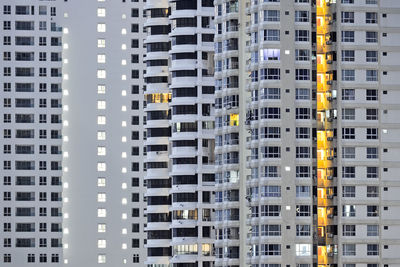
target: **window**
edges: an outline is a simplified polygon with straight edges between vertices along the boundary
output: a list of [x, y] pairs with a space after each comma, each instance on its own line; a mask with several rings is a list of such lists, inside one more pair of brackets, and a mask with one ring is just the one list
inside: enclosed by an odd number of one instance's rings
[[342, 177], [345, 178], [355, 178], [355, 167], [351, 166], [343, 166], [342, 169]]
[[106, 55], [104, 54], [98, 54], [97, 57], [97, 63], [106, 63]]
[[296, 186], [296, 197], [310, 197], [311, 195], [310, 186]]
[[378, 81], [378, 79], [377, 70], [366, 70], [366, 81]]
[[280, 99], [280, 88], [263, 88], [261, 91], [261, 99]]
[[379, 211], [378, 206], [372, 205], [368, 205], [367, 208], [367, 217], [378, 217], [379, 213]]
[[310, 236], [311, 234], [311, 226], [309, 225], [296, 225], [296, 236]]
[[97, 47], [100, 48], [105, 48], [105, 39], [98, 39], [97, 42]]
[[265, 186], [261, 187], [261, 197], [281, 197], [281, 187], [279, 186]]
[[342, 89], [342, 100], [355, 100], [355, 89]]
[[366, 51], [366, 62], [378, 62], [378, 51]]
[[280, 41], [280, 30], [272, 29], [266, 29], [268, 30], [264, 30], [264, 41]]
[[309, 20], [309, 12], [307, 11], [295, 11], [295, 22], [308, 22]]
[[367, 128], [366, 131], [366, 139], [369, 140], [377, 140], [378, 138], [378, 129], [376, 128]]
[[102, 110], [106, 109], [106, 101], [101, 101], [103, 100], [99, 101], [101, 100], [97, 101], [97, 108], [98, 110]]
[[366, 42], [369, 43], [377, 43], [378, 39], [378, 33], [376, 32], [368, 32], [367, 30], [366, 35]]
[[131, 17], [139, 17], [139, 9], [135, 8], [132, 8], [131, 11]]
[[353, 62], [355, 59], [355, 51], [353, 50], [342, 50], [342, 61], [347, 62]]
[[376, 12], [366, 12], [366, 24], [374, 24], [378, 23], [378, 16]]
[[367, 167], [366, 170], [367, 174], [367, 178], [378, 178], [378, 167]]
[[261, 244], [261, 255], [273, 256], [276, 255], [281, 255], [281, 245], [279, 244]]
[[97, 116], [97, 124], [100, 125], [105, 125], [106, 123], [106, 117], [104, 116]]
[[132, 226], [131, 232], [133, 232], [138, 233], [140, 230], [140, 224], [136, 223], [133, 223]]
[[97, 32], [106, 32], [106, 24], [102, 23], [98, 23], [97, 26]]
[[379, 236], [379, 225], [367, 225], [367, 236]]
[[139, 32], [139, 25], [137, 24], [131, 24], [131, 32]]
[[345, 159], [354, 159], [355, 157], [355, 147], [342, 147], [342, 158]]
[[281, 236], [281, 225], [277, 225], [272, 224], [268, 225], [261, 225], [261, 236]]
[[342, 81], [355, 81], [355, 70], [343, 69], [342, 70]]
[[263, 158], [280, 158], [280, 153], [281, 148], [276, 146], [269, 146], [265, 147], [262, 147], [262, 150]]
[[369, 101], [377, 101], [378, 99], [378, 90], [374, 89], [367, 89], [366, 92], [366, 100]]
[[355, 128], [342, 128], [342, 139], [355, 139]]
[[295, 33], [295, 41], [298, 42], [308, 42], [309, 40], [309, 31], [307, 30], [296, 30]]
[[97, 211], [97, 217], [106, 217], [106, 209], [102, 208], [98, 208]]
[[102, 264], [106, 263], [106, 255], [102, 254], [99, 254], [98, 257], [98, 263]]
[[296, 166], [296, 178], [309, 178], [310, 176], [310, 166]]
[[342, 189], [342, 196], [345, 197], [355, 197], [355, 190], [356, 190], [355, 186], [343, 186]]
[[106, 179], [104, 178], [98, 178], [97, 181], [97, 186], [100, 187], [105, 187], [106, 183]]
[[296, 256], [311, 256], [311, 244], [296, 244]]
[[105, 79], [106, 77], [106, 70], [97, 70], [97, 78], [101, 79]]
[[342, 226], [343, 232], [342, 231], [343, 236], [356, 236], [356, 225], [344, 225]]
[[295, 79], [298, 80], [310, 80], [310, 70], [308, 69], [296, 69], [295, 72]]
[[296, 216], [299, 217], [306, 217], [311, 216], [311, 206], [307, 205], [296, 205]]
[[106, 231], [106, 224], [98, 224], [98, 233], [105, 233]]
[[342, 216], [345, 217], [355, 217], [356, 215], [355, 205], [343, 205], [342, 208]]
[[106, 202], [106, 193], [97, 193], [97, 202]]
[[97, 11], [97, 16], [100, 17], [105, 17], [106, 15], [106, 9], [104, 8], [98, 8]]
[[378, 148], [376, 147], [367, 147], [366, 150], [366, 154], [367, 154], [366, 158], [369, 159], [378, 159]]
[[379, 245], [377, 244], [367, 244], [367, 256], [378, 256], [379, 254]]
[[139, 248], [140, 242], [139, 241], [141, 240], [137, 239], [132, 239], [132, 248]]
[[261, 208], [261, 216], [280, 216], [281, 212], [281, 206], [279, 205], [262, 205]]
[[342, 109], [342, 119], [345, 120], [355, 120], [355, 109]]
[[354, 23], [354, 12], [343, 12], [342, 10], [341, 15], [341, 22], [344, 23]]
[[367, 186], [367, 197], [371, 197], [376, 198], [374, 197], [379, 197], [379, 188], [376, 186]]
[[356, 245], [354, 244], [343, 244], [343, 256], [355, 256], [356, 254]]
[[272, 108], [265, 108], [261, 109], [261, 118], [264, 119], [280, 119], [280, 108], [274, 108], [270, 107]]
[[354, 36], [355, 36], [354, 31], [342, 31], [341, 34], [341, 41], [344, 42], [353, 42], [355, 41]]
[[295, 60], [298, 61], [309, 61], [310, 59], [310, 50], [306, 49], [296, 49], [295, 52]]
[[133, 263], [139, 263], [139, 254], [133, 254]]
[[280, 20], [280, 11], [278, 10], [264, 10], [264, 21], [275, 22], [281, 21]]
[[308, 108], [296, 108], [296, 119], [310, 119], [310, 109]]
[[310, 149], [311, 151], [310, 147], [296, 147], [296, 158], [310, 158]]
[[366, 120], [378, 120], [378, 109], [366, 109]]

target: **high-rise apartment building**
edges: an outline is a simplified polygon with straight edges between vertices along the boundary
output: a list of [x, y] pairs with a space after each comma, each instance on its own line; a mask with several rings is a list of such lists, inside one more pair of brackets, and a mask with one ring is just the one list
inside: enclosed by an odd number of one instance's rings
[[143, 24], [143, 1], [133, 3], [129, 1], [102, 1], [70, 1], [65, 5], [62, 25], [64, 33], [63, 40], [64, 51], [63, 84], [64, 95], [63, 99], [64, 111], [63, 150], [64, 214], [64, 262], [72, 266], [142, 266], [146, 258], [145, 212], [144, 157], [146, 152], [143, 147], [146, 119], [144, 112], [143, 77], [144, 67], [142, 63], [145, 55]]
[[109, 1], [20, 1], [2, 2], [1, 21], [3, 26], [1, 53], [3, 57], [1, 98], [3, 103], [2, 112], [5, 121], [0, 125], [4, 134], [2, 140], [2, 181], [1, 252], [1, 261], [16, 266], [52, 264], [76, 266], [127, 265], [142, 266], [146, 258], [145, 211], [145, 186], [143, 180], [145, 169], [143, 158], [146, 152], [142, 145], [146, 135], [143, 127], [145, 123], [143, 90], [143, 59], [145, 55], [143, 45], [143, 2]]
[[1, 1], [1, 43], [0, 47], [1, 55], [1, 118], [1, 175], [0, 256], [0, 265], [21, 266], [39, 264], [56, 264], [61, 263], [63, 251], [62, 244], [62, 156], [61, 151], [62, 141], [61, 137], [62, 127], [62, 95], [61, 88], [62, 78], [61, 43], [62, 33], [59, 24], [61, 16], [53, 2], [43, 1]]
[[147, 20], [145, 24], [148, 35], [146, 39], [147, 55], [146, 89], [147, 109], [147, 176], [146, 174], [148, 206], [147, 210], [148, 256], [146, 263], [148, 267], [169, 266], [179, 267], [212, 266], [212, 251], [214, 236], [211, 219], [212, 219], [214, 179], [214, 125], [213, 108], [214, 98], [213, 55], [214, 51], [213, 42], [214, 33], [213, 22], [214, 9], [211, 1], [146, 1]]
[[215, 229], [216, 233], [215, 248], [215, 266], [245, 266], [248, 249], [246, 242], [247, 234], [249, 229], [246, 225], [246, 218], [249, 213], [246, 197], [246, 177], [250, 173], [246, 166], [246, 160], [249, 152], [246, 148], [246, 140], [248, 133], [245, 127], [246, 119], [246, 103], [250, 94], [245, 88], [249, 76], [245, 71], [249, 53], [245, 49], [246, 43], [249, 39], [245, 32], [248, 15], [244, 12], [246, 1], [215, 1], [215, 58], [215, 157], [215, 180], [216, 184], [215, 193]]
[[399, 163], [395, 155], [399, 155], [398, 125], [393, 116], [398, 113], [399, 103], [398, 93], [395, 88], [400, 82], [395, 78], [400, 68], [395, 62], [400, 48], [394, 45], [398, 37], [398, 2], [386, 0], [319, 0], [315, 1], [303, 0], [287, 1], [249, 1], [246, 11], [250, 18], [247, 30], [252, 37], [247, 48], [251, 54], [249, 67], [250, 79], [247, 88], [252, 95], [249, 107], [249, 120], [251, 157], [247, 165], [252, 169], [248, 185], [251, 233], [248, 242], [252, 246], [246, 263], [254, 267], [275, 266], [342, 266], [346, 267], [363, 266], [397, 266], [399, 257], [394, 254], [398, 248], [399, 222], [398, 210], [400, 202], [396, 195], [398, 191], [394, 173]]

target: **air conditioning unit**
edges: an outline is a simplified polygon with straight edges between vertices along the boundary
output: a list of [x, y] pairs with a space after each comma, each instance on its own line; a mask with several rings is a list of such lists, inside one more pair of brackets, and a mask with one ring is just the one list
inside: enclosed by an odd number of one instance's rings
[[331, 60], [327, 60], [327, 64], [332, 64], [334, 62]]
[[333, 176], [327, 176], [328, 181], [329, 180], [333, 180]]
[[333, 20], [329, 20], [328, 23], [328, 25], [331, 25], [335, 22]]
[[333, 195], [327, 195], [328, 200], [329, 199], [333, 199]]
[[329, 41], [326, 41], [326, 45], [332, 45], [333, 42], [331, 40], [327, 40]]
[[333, 141], [333, 137], [327, 137], [328, 142], [329, 141]]
[[335, 216], [332, 214], [328, 214], [327, 217], [331, 219]]
[[328, 257], [333, 257], [334, 256], [333, 252], [329, 252], [328, 255]]
[[329, 101], [332, 101], [333, 99], [333, 98], [329, 96], [330, 97], [327, 97], [328, 102]]
[[327, 238], [333, 238], [335, 236], [331, 233], [330, 232], [327, 236], [329, 237]]
[[330, 118], [327, 118], [328, 123], [329, 122], [333, 122], [333, 118], [332, 117], [328, 117]]
[[327, 83], [327, 85], [332, 85], [333, 83], [333, 81], [332, 80], [328, 80]]
[[329, 160], [333, 160], [333, 158], [334, 157], [330, 156], [326, 158]]

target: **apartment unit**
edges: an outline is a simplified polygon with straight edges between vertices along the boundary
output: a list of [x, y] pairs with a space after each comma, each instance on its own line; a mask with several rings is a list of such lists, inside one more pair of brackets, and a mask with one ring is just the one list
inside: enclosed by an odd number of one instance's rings
[[400, 201], [395, 197], [400, 186], [395, 180], [395, 173], [399, 164], [399, 125], [395, 118], [399, 108], [398, 78], [398, 22], [400, 5], [397, 1], [383, 0], [298, 0], [292, 1], [267, 0], [248, 2], [246, 12], [251, 18], [246, 28], [252, 39], [245, 48], [251, 53], [248, 69], [250, 78], [246, 88], [251, 94], [251, 100], [248, 106], [248, 126], [251, 136], [247, 144], [252, 152], [248, 164], [252, 174], [247, 182], [249, 205], [252, 213], [247, 221], [252, 230], [247, 242], [252, 246], [246, 262], [253, 267], [278, 266], [342, 266], [346, 267], [365, 266], [398, 266], [399, 226], [398, 212]]
[[245, 31], [248, 17], [245, 11], [245, 1], [215, 1], [215, 8], [215, 66], [215, 159], [215, 180], [216, 184], [215, 191], [215, 223], [216, 239], [214, 244], [215, 248], [215, 266], [246, 266], [246, 258], [249, 248], [246, 244], [246, 239], [249, 229], [246, 225], [246, 218], [250, 212], [246, 205], [246, 179], [250, 172], [246, 167], [246, 160], [250, 152], [246, 148], [246, 139], [249, 135], [245, 125], [247, 112], [246, 103], [251, 94], [245, 90], [248, 75], [245, 70], [249, 55], [245, 48], [246, 42], [250, 39]]
[[191, 1], [147, 1], [145, 6], [147, 14], [146, 28], [148, 35], [146, 39], [147, 55], [146, 88], [147, 110], [147, 139], [146, 143], [148, 155], [146, 160], [147, 172], [146, 176], [148, 205], [147, 209], [148, 257], [146, 263], [148, 267], [169, 266], [179, 267], [188, 266], [212, 266], [213, 259], [212, 254], [214, 235], [211, 222], [212, 218], [214, 179], [214, 118], [213, 114], [214, 92], [213, 65], [213, 43], [214, 31], [212, 18], [214, 13], [212, 1]]
[[144, 157], [146, 153], [143, 144], [146, 137], [144, 129], [146, 118], [143, 110], [145, 106], [143, 91], [144, 84], [143, 79], [144, 68], [142, 63], [145, 55], [143, 44], [145, 36], [143, 29], [144, 16], [143, 11], [144, 1], [100, 1], [70, 1], [65, 4], [62, 23], [63, 27], [63, 126], [63, 178], [64, 186], [63, 225], [64, 263], [73, 266], [142, 266], [146, 258], [146, 236], [144, 232], [146, 221], [144, 215], [146, 207], [144, 176], [145, 172]]
[[2, 1], [1, 6], [1, 64], [1, 111], [2, 121], [0, 125], [1, 131], [1, 189], [0, 214], [1, 234], [0, 265], [21, 266], [40, 264], [59, 264], [62, 259], [62, 160], [61, 149], [62, 143], [61, 134], [62, 128], [61, 57], [62, 50], [61, 41], [62, 33], [59, 27], [60, 15], [53, 2], [25, 1]]

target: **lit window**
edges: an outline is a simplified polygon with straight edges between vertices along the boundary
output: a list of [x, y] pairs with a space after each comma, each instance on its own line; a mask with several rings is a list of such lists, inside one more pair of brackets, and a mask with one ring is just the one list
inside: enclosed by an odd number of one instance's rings
[[98, 23], [97, 26], [97, 31], [100, 32], [106, 32], [106, 25], [103, 23]]
[[296, 244], [296, 256], [311, 256], [311, 245], [309, 244]]
[[97, 62], [100, 63], [106, 63], [106, 58], [105, 54], [98, 54], [97, 57]]
[[100, 48], [105, 48], [105, 39], [98, 39], [97, 42], [97, 47]]
[[98, 193], [97, 196], [97, 201], [100, 202], [106, 202], [106, 194], [104, 193]]
[[106, 117], [104, 116], [98, 116], [97, 119], [97, 124], [101, 125], [105, 125], [106, 123]]
[[102, 146], [98, 146], [100, 147], [97, 147], [97, 155], [100, 156], [105, 156], [106, 154], [106, 148]]
[[123, 35], [126, 35], [127, 33], [127, 31], [124, 27], [121, 31], [122, 36]]
[[106, 185], [106, 179], [104, 178], [98, 178], [97, 181], [97, 186], [100, 187], [105, 187]]
[[97, 216], [100, 217], [106, 217], [106, 209], [102, 208], [98, 208], [97, 211]]
[[106, 163], [102, 162], [98, 162], [97, 165], [97, 171], [103, 172], [106, 171]]
[[100, 17], [105, 17], [106, 15], [106, 9], [104, 8], [98, 8], [97, 11], [97, 16]]
[[106, 224], [98, 224], [98, 232], [101, 233], [105, 233], [106, 231]]
[[106, 89], [105, 85], [98, 85], [97, 88], [97, 93], [100, 94], [105, 94]]
[[97, 70], [97, 78], [101, 79], [105, 79], [106, 77], [106, 70]]
[[99, 254], [98, 257], [98, 263], [104, 264], [105, 262], [106, 264], [106, 255], [103, 254]]
[[97, 140], [106, 140], [106, 132], [104, 131], [98, 131], [97, 134]]
[[97, 101], [97, 109], [102, 110], [106, 109], [106, 101]]

